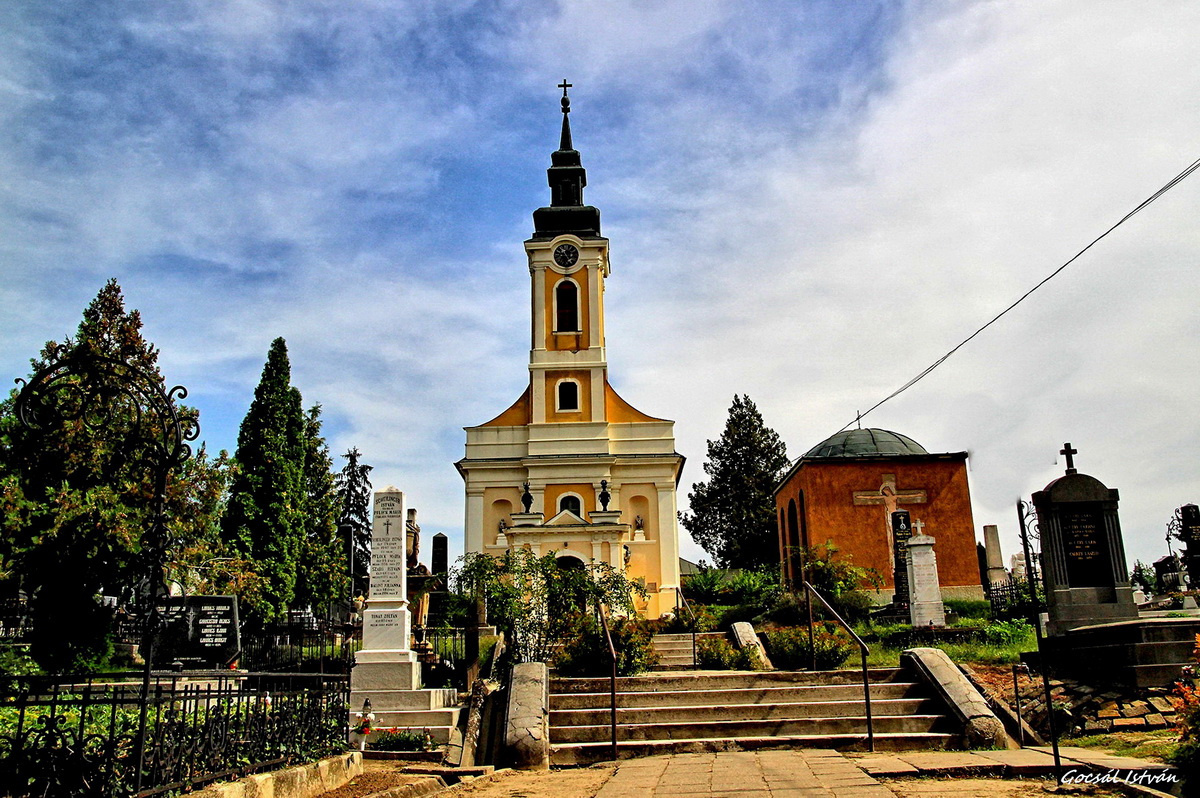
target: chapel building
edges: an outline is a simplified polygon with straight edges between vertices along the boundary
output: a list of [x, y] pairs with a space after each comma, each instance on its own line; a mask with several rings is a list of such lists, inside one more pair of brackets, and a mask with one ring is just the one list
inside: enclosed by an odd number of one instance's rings
[[676, 492], [685, 459], [675, 451], [673, 421], [648, 416], [621, 399], [609, 384], [605, 346], [604, 303], [605, 280], [610, 276], [609, 241], [601, 235], [599, 209], [584, 204], [585, 171], [573, 146], [569, 121], [570, 101], [563, 83], [561, 140], [548, 171], [551, 203], [533, 212], [534, 234], [524, 243], [530, 277], [532, 328], [528, 386], [514, 404], [489, 422], [466, 429], [466, 454], [456, 465], [466, 485], [465, 550], [500, 555], [508, 548], [525, 547], [540, 555], [554, 552], [562, 567], [582, 568], [606, 562], [648, 588], [650, 599], [639, 603], [638, 611], [650, 618], [675, 611], [680, 575]]
[[876, 571], [884, 582], [879, 595], [882, 604], [891, 600], [896, 585], [892, 514], [899, 509], [909, 511], [914, 529], [937, 540], [934, 549], [943, 599], [983, 599], [968, 481], [966, 452], [931, 453], [908, 436], [882, 429], [869, 428], [841, 431], [813, 448], [795, 462], [777, 486], [774, 496], [778, 521], [780, 562], [783, 577], [789, 584], [799, 585], [804, 549], [828, 543], [836, 547], [836, 557]]

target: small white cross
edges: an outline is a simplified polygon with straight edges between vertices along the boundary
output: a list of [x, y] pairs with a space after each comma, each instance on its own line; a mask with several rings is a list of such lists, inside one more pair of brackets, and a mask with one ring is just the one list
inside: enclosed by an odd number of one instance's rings
[[917, 537], [923, 535], [923, 529], [926, 523], [919, 519], [912, 522], [912, 527], [914, 530]]

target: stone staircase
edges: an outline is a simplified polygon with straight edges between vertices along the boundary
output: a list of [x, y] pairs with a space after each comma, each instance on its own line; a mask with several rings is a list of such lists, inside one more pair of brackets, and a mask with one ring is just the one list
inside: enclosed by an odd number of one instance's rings
[[[707, 751], [794, 746], [865, 750], [868, 741], [860, 670], [817, 672], [734, 672], [706, 671], [672, 672], [617, 679], [618, 751], [622, 758], [685, 751]], [[930, 692], [899, 669], [872, 669], [870, 674], [876, 750], [947, 748], [960, 744], [959, 730]], [[583, 678], [552, 678], [550, 684], [550, 740], [553, 765], [586, 764], [611, 758], [609, 679]]]
[[361, 699], [370, 698], [376, 718], [375, 728], [397, 728], [415, 732], [428, 731], [433, 744], [442, 745], [449, 743], [456, 728], [463, 708], [459, 703], [457, 691], [452, 688], [409, 690], [378, 690], [356, 691], [354, 695], [356, 703], [351, 709], [351, 726], [354, 722], [353, 714], [361, 710]]
[[[692, 670], [695, 666], [693, 659], [693, 637], [691, 633], [681, 634], [657, 634], [652, 637], [652, 647], [659, 657], [659, 664], [653, 669], [659, 671], [682, 670]], [[725, 638], [726, 634], [718, 632], [696, 633], [695, 638], [697, 646], [702, 638]]]

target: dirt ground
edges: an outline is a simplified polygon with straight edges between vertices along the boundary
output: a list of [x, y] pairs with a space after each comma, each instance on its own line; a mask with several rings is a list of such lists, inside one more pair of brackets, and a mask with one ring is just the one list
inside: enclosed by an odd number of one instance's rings
[[982, 795], [991, 798], [1045, 798], [1050, 795], [1085, 795], [1097, 798], [1108, 798], [1121, 795], [1121, 793], [1093, 788], [1055, 787], [1052, 780], [1048, 782], [1020, 779], [967, 779], [922, 778], [918, 779], [880, 779], [884, 784], [901, 798], [925, 798], [929, 796], [948, 796], [952, 798], [977, 798]]
[[509, 772], [491, 781], [474, 784], [469, 783], [461, 785], [450, 794], [478, 798], [591, 798], [614, 772], [614, 768], [608, 765], [583, 768], [556, 771], [535, 771]]

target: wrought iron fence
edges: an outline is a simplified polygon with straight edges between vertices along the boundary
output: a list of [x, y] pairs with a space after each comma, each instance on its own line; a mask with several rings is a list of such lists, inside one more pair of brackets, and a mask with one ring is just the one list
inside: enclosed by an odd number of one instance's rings
[[[146, 798], [260, 770], [321, 758], [345, 750], [348, 719], [348, 681], [343, 675], [210, 672], [183, 677], [155, 672], [148, 693], [144, 693], [139, 674], [110, 674], [99, 677], [7, 677], [0, 679], [0, 795], [135, 797]], [[139, 739], [139, 718], [143, 705], [147, 710], [144, 746]]]
[[7, 642], [16, 642], [24, 639], [28, 635], [27, 606], [24, 600], [16, 598], [0, 599], [0, 640]]
[[361, 649], [361, 629], [347, 624], [322, 624], [314, 625], [285, 625], [269, 626], [261, 630], [243, 630], [239, 667], [255, 671], [348, 674], [353, 663], [354, 653]]

